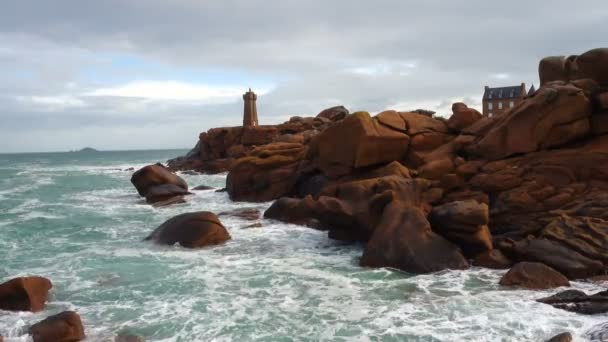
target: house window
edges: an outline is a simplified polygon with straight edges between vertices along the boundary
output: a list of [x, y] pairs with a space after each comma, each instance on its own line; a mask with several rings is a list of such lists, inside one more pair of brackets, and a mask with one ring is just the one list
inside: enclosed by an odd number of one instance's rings
[[491, 112], [487, 115], [490, 117], [494, 116], [493, 115], [493, 113]]
[[498, 109], [500, 109], [498, 110], [503, 109], [503, 107], [502, 102], [498, 102]]
[[493, 109], [493, 105], [490, 101], [490, 103], [488, 103], [488, 110], [492, 110]]
[[512, 108], [514, 107], [514, 102], [512, 101], [511, 100], [509, 105], [511, 109]]

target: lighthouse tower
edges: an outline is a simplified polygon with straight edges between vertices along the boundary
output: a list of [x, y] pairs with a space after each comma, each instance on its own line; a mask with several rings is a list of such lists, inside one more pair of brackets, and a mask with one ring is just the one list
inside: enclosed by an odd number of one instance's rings
[[243, 95], [244, 105], [243, 127], [252, 126], [258, 126], [258, 121], [256, 105], [257, 95], [249, 89], [250, 90]]

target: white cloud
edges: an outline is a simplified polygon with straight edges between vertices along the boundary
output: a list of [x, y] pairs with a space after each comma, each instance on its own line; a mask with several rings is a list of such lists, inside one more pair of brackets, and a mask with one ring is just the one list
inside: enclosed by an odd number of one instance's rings
[[42, 108], [39, 109], [56, 110], [61, 110], [70, 108], [81, 107], [85, 107], [86, 103], [77, 97], [72, 95], [66, 94], [61, 95], [45, 96], [17, 96], [16, 99], [20, 102], [28, 103]]
[[492, 78], [500, 80], [510, 79], [510, 75], [506, 73], [497, 73], [492, 75]]
[[[245, 86], [214, 86], [176, 81], [141, 80], [143, 81], [134, 81], [121, 85], [96, 89], [92, 91], [84, 93], [85, 96], [103, 96], [118, 97], [139, 98], [148, 100], [169, 101], [184, 101], [200, 103], [222, 103], [233, 102], [239, 99], [247, 89]], [[261, 95], [270, 91], [269, 87], [264, 89], [256, 89], [256, 92]]]

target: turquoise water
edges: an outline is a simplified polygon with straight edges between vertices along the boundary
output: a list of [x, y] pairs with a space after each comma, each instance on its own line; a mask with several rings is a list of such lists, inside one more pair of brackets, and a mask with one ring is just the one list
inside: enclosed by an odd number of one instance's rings
[[[569, 331], [580, 336], [592, 325], [606, 321], [606, 316], [589, 317], [561, 311], [532, 301], [555, 291], [503, 290], [496, 284], [504, 272], [476, 269], [415, 276], [388, 270], [370, 270], [356, 266], [363, 247], [345, 245], [329, 240], [324, 232], [263, 220], [263, 228], [243, 228], [252, 223], [235, 218], [221, 218], [234, 238], [226, 245], [200, 250], [187, 250], [177, 247], [158, 247], [141, 240], [161, 223], [176, 214], [198, 210], [221, 211], [243, 207], [267, 208], [269, 204], [231, 203], [224, 192], [198, 191], [186, 203], [169, 208], [153, 208], [142, 201], [129, 181], [132, 172], [125, 169], [168, 159], [186, 151], [133, 151], [119, 152], [0, 155], [0, 282], [21, 275], [43, 275], [55, 283], [47, 309], [39, 313], [16, 313], [0, 311], [0, 333], [8, 341], [27, 341], [27, 326], [49, 315], [68, 309], [77, 311], [82, 317], [89, 341], [112, 341], [116, 334], [123, 332], [141, 335], [148, 341], [528, 341], [541, 341], [560, 332]], [[224, 186], [225, 175], [182, 175], [191, 187], [199, 185]], [[574, 287], [588, 291], [601, 290], [600, 286], [575, 282]]]

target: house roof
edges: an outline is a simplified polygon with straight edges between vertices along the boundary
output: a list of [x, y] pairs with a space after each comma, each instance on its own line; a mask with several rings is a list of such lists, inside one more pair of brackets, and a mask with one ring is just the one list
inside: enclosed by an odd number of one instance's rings
[[493, 87], [486, 87], [484, 93], [483, 98], [484, 100], [489, 99], [512, 99], [519, 98], [527, 94], [522, 94], [522, 87], [525, 92], [525, 88], [520, 85], [516, 86], [500, 87], [491, 88]]
[[531, 95], [535, 93], [536, 91], [536, 90], [533, 84], [532, 85], [529, 90], [527, 95]]

